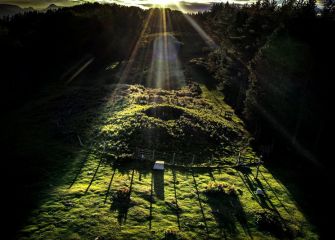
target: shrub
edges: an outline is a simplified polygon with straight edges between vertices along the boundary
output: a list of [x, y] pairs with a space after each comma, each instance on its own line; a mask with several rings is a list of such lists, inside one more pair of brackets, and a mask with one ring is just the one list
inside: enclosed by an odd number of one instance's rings
[[127, 204], [129, 200], [129, 196], [130, 192], [129, 188], [125, 187], [126, 188], [122, 188], [117, 191], [112, 197], [113, 203], [119, 205], [123, 205]]
[[223, 183], [209, 182], [207, 186], [205, 188], [204, 193], [207, 194], [224, 194], [231, 195], [229, 196], [237, 195], [237, 191], [234, 185], [226, 184], [228, 183]]
[[178, 230], [173, 229], [169, 229], [165, 231], [165, 238], [163, 239], [168, 240], [180, 240], [185, 239]]

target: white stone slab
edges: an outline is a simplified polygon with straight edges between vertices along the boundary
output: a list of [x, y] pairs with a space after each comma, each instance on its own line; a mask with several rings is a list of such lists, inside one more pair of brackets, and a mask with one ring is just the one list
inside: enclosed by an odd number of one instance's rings
[[156, 161], [153, 167], [153, 170], [164, 170], [164, 161]]

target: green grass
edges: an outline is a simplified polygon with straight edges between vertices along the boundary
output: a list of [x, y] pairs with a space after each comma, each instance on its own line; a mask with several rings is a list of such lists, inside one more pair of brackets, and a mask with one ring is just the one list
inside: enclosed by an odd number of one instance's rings
[[[232, 110], [229, 106], [216, 102], [222, 97], [202, 86], [202, 95], [197, 97], [193, 104], [181, 106], [168, 102], [166, 95], [176, 96], [176, 92], [166, 92], [157, 90], [143, 89], [142, 93], [129, 94], [125, 100], [116, 103], [108, 102], [101, 110], [101, 116], [93, 126], [92, 131], [97, 133], [96, 143], [81, 167], [86, 152], [82, 152], [67, 165], [68, 171], [64, 176], [59, 176], [52, 186], [44, 192], [44, 197], [18, 235], [20, 239], [95, 239], [99, 236], [105, 239], [163, 239], [166, 231], [173, 230], [182, 239], [275, 239], [279, 236], [265, 230], [259, 229], [255, 221], [256, 213], [264, 209], [272, 209], [285, 228], [290, 231], [289, 237], [300, 239], [318, 239], [316, 234], [288, 191], [265, 167], [261, 167], [258, 180], [254, 179], [256, 170], [253, 168], [239, 171], [232, 167], [235, 152], [226, 155], [217, 148], [218, 159], [230, 159], [223, 168], [204, 168], [200, 169], [184, 168], [174, 169], [168, 167], [162, 174], [151, 171], [151, 164], [135, 164], [124, 158], [124, 164], [115, 165], [111, 154], [101, 154], [102, 141], [106, 141], [108, 152], [115, 154], [116, 147], [129, 146], [140, 140], [130, 131], [145, 126], [160, 126], [168, 132], [162, 137], [181, 137], [178, 133], [178, 120], [164, 121], [160, 119], [144, 115], [143, 111], [153, 106], [168, 106], [180, 109], [193, 120], [188, 123], [192, 128], [195, 121], [206, 135], [211, 133], [210, 125], [227, 128], [229, 131], [239, 133], [231, 142], [235, 146], [242, 144], [248, 136], [241, 120], [235, 114], [230, 121], [218, 114], [221, 110]], [[238, 193], [235, 197], [222, 194], [215, 196], [204, 194], [209, 182], [225, 183], [234, 186]], [[113, 203], [112, 195], [121, 188], [131, 188], [130, 203], [125, 211]], [[164, 94], [162, 103], [146, 105], [136, 104], [133, 100], [149, 93], [151, 91], [159, 91], [154, 94]], [[253, 193], [259, 187], [265, 190], [266, 197], [262, 200]], [[258, 158], [249, 146], [245, 154], [253, 158]], [[196, 154], [197, 148], [188, 148]], [[180, 101], [186, 101], [187, 97], [180, 97]], [[207, 104], [208, 108], [203, 108], [201, 104]], [[134, 121], [138, 117], [143, 122]], [[157, 149], [164, 147], [156, 144]], [[208, 145], [210, 149], [216, 146]], [[110, 184], [110, 191], [106, 192]]]
[[[106, 163], [102, 164], [91, 187], [85, 195], [85, 192], [92, 178], [92, 174], [98, 165], [99, 159], [93, 155], [88, 160], [84, 168], [74, 185], [69, 190], [69, 180], [53, 189], [49, 196], [33, 214], [29, 224], [21, 231], [21, 239], [71, 239], [70, 237], [75, 235], [81, 237], [78, 239], [93, 239], [98, 236], [115, 239], [161, 239], [167, 229], [178, 229], [178, 217], [175, 210], [170, 205], [175, 202], [173, 169], [167, 169], [164, 173], [164, 182], [158, 182], [153, 184], [154, 201], [152, 203], [152, 217], [150, 230], [150, 199], [151, 183], [154, 173], [149, 170], [135, 170], [131, 195], [131, 203], [127, 213], [127, 217], [121, 221], [119, 211], [111, 209], [111, 194], [119, 189], [130, 186], [131, 182], [132, 168], [127, 171], [116, 169], [111, 187], [111, 191], [105, 204], [104, 202], [110, 179], [115, 170]], [[255, 169], [249, 174], [245, 176], [241, 173], [233, 169], [212, 170], [211, 174], [209, 169], [202, 172], [194, 172], [194, 179], [192, 173], [188, 171], [175, 171], [176, 177], [176, 193], [178, 206], [181, 210], [179, 216], [180, 230], [186, 239], [206, 239], [208, 234], [210, 239], [221, 239], [225, 236], [229, 239], [245, 239], [251, 236], [255, 239], [276, 239], [268, 233], [260, 231], [255, 224], [253, 217], [253, 211], [263, 209], [253, 194], [257, 186], [263, 186], [268, 196], [265, 202], [269, 206], [275, 208], [288, 226], [299, 233], [301, 239], [317, 239], [310, 226], [285, 187], [272, 177], [270, 173], [262, 166], [258, 184], [254, 179]], [[226, 199], [218, 199], [206, 196], [203, 192], [208, 183], [213, 181], [234, 184], [240, 191], [236, 199], [238, 206]], [[217, 209], [222, 209], [229, 212], [224, 214], [223, 219], [217, 219], [213, 213]], [[246, 223], [242, 222], [236, 217], [238, 213], [245, 215]], [[194, 180], [198, 186], [200, 200], [204, 215], [202, 214]]]

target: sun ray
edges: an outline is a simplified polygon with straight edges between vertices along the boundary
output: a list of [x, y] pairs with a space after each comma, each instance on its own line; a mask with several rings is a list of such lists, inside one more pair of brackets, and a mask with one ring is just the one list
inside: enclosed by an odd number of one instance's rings
[[166, 79], [166, 83], [170, 88], [170, 77], [168, 57], [168, 45], [167, 30], [166, 9], [162, 9], [161, 13], [162, 19], [163, 28], [164, 44], [164, 52], [165, 58], [164, 65], [165, 63], [165, 68], [164, 70], [165, 74], [164, 78]]
[[131, 55], [125, 68], [120, 78], [120, 82], [122, 83], [126, 80], [133, 65], [135, 59], [137, 55], [142, 41], [148, 28], [148, 27], [153, 15], [153, 9], [150, 9], [146, 20], [145, 21], [144, 26], [136, 43], [132, 51]]
[[176, 2], [175, 5], [177, 8], [179, 10], [184, 13], [183, 15], [186, 19], [197, 32], [200, 36], [210, 48], [214, 49], [218, 47], [217, 45], [214, 41], [203, 29], [190, 15], [185, 12], [187, 12], [182, 6], [179, 2]]
[[155, 38], [152, 42], [152, 56], [151, 60], [150, 69], [147, 79], [148, 86], [159, 88], [165, 88], [167, 89], [178, 88], [181, 86], [185, 85], [185, 80], [182, 68], [180, 62], [178, 58], [179, 48], [181, 44], [174, 35], [172, 31], [172, 26], [171, 21], [169, 16], [170, 10], [163, 8], [159, 8], [161, 9], [156, 9], [156, 13], [159, 15], [157, 19], [158, 25], [158, 31], [155, 35]]

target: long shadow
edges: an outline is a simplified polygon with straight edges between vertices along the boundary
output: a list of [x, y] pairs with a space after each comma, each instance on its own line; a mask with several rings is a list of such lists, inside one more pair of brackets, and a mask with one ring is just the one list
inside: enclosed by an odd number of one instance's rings
[[281, 216], [279, 212], [270, 199], [266, 191], [266, 190], [263, 185], [259, 180], [260, 179], [255, 179], [256, 182], [258, 187], [263, 191], [264, 195], [265, 202], [266, 200], [270, 205], [271, 206], [270, 210], [274, 211], [278, 216], [281, 220], [284, 220]]
[[[266, 208], [270, 210], [276, 214], [279, 218], [282, 224], [287, 228], [287, 224], [285, 220], [281, 215], [280, 213], [274, 205], [271, 200], [267, 193], [267, 192], [262, 183], [257, 179], [256, 178], [254, 182], [250, 177], [251, 174], [253, 176], [251, 171], [245, 172], [244, 172], [243, 176], [237, 171], [243, 182], [246, 186], [247, 188], [251, 190], [251, 193], [253, 196], [263, 208]], [[263, 192], [264, 195], [257, 196], [255, 193], [256, 188], [260, 188]], [[261, 171], [260, 174], [262, 174]]]
[[[279, 198], [275, 191], [265, 177], [261, 171], [259, 171], [259, 173], [262, 177], [272, 192], [280, 204], [288, 214], [290, 214], [288, 210]], [[257, 179], [256, 178], [257, 183], [261, 185], [260, 181]]]
[[173, 179], [174, 191], [175, 201], [176, 209], [175, 213], [176, 212], [178, 226], [179, 230], [181, 229], [180, 220], [180, 209], [178, 203], [177, 195], [176, 184], [177, 175], [175, 169], [172, 170], [173, 175]]
[[[268, 209], [273, 210], [273, 205], [265, 191], [265, 190], [262, 185], [260, 185], [250, 177], [250, 174], [243, 174], [244, 179], [246, 183], [252, 191], [253, 196], [260, 204], [263, 208], [267, 208]], [[263, 191], [264, 195], [258, 195], [255, 193], [257, 189], [258, 188], [259, 188]]]
[[[148, 200], [150, 203], [150, 212], [148, 217], [149, 223], [149, 229], [151, 229], [152, 219], [152, 212], [154, 200], [154, 193], [155, 189], [154, 182], [154, 175], [152, 169], [152, 163], [145, 161], [144, 162], [131, 159], [127, 159], [127, 161], [118, 162], [120, 161], [115, 161], [113, 165], [113, 169], [118, 171], [121, 175], [127, 175], [130, 182], [129, 189], [131, 193], [134, 176], [135, 171], [139, 173], [139, 180], [141, 181], [142, 177], [151, 174], [151, 184], [150, 195], [143, 194], [143, 198]], [[125, 222], [124, 219], [126, 219], [128, 210], [132, 205], [132, 203], [130, 200], [130, 194], [129, 197], [129, 203], [127, 199], [123, 201], [123, 205], [113, 201], [112, 202], [110, 210], [117, 211], [119, 212], [118, 216], [118, 220], [120, 224]], [[133, 173], [129, 175], [129, 169], [133, 169]], [[156, 179], [156, 183], [160, 181]]]
[[104, 159], [101, 157], [101, 160], [100, 160], [98, 165], [90, 182], [86, 190], [85, 191], [85, 195], [87, 193], [93, 182], [95, 178], [100, 167], [102, 162], [103, 162]]
[[134, 176], [135, 170], [133, 169], [130, 183], [129, 190], [128, 202], [128, 207], [126, 209], [124, 216], [124, 224], [126, 223], [128, 211], [130, 207], [131, 200], [131, 196], [133, 185]]
[[247, 188], [249, 192], [252, 196], [255, 201], [257, 201], [260, 206], [264, 208], [270, 209], [270, 208], [266, 201], [264, 197], [261, 197], [257, 196], [255, 192], [257, 188], [256, 184], [250, 179], [249, 174], [251, 174], [251, 170], [247, 168], [240, 168], [236, 169], [237, 174], [238, 174], [246, 188]]
[[154, 190], [154, 192], [158, 199], [164, 200], [165, 196], [164, 181], [164, 171], [153, 171]]
[[223, 232], [223, 236], [226, 240], [228, 233], [233, 235], [237, 233], [236, 223], [239, 222], [246, 234], [251, 238], [252, 238], [247, 221], [247, 218], [238, 196], [236, 195], [228, 195], [224, 193], [216, 193], [214, 194], [207, 194], [207, 202], [211, 208], [216, 221], [219, 227]]
[[[287, 221], [282, 217], [280, 213], [277, 209], [273, 204], [269, 198], [264, 188], [262, 183], [258, 180], [260, 179], [255, 179], [255, 180], [257, 183], [259, 188], [263, 190], [265, 197], [270, 204], [272, 208], [271, 210], [279, 217], [281, 224], [286, 228], [284, 229], [288, 230], [291, 228], [287, 225]], [[279, 237], [290, 237], [290, 231], [283, 231], [283, 229], [280, 229], [279, 232], [277, 232], [273, 233]], [[290, 215], [288, 211], [282, 203], [278, 198], [274, 191], [268, 182], [265, 180], [267, 184], [278, 200], [281, 205], [289, 215]], [[265, 178], [262, 173], [259, 173], [263, 176], [264, 180]]]
[[198, 187], [195, 177], [194, 171], [192, 169], [192, 173], [193, 181], [196, 192], [197, 197], [199, 205], [202, 215], [205, 226], [207, 237], [208, 239], [209, 237], [209, 232], [207, 223], [203, 207], [201, 200], [200, 195], [198, 188]]
[[67, 188], [70, 189], [72, 187], [77, 180], [82, 171], [83, 167], [84, 167], [86, 162], [87, 162], [88, 157], [90, 153], [88, 150], [85, 155], [80, 164], [80, 166], [76, 173], [76, 174], [69, 187]]
[[107, 189], [105, 198], [104, 203], [105, 204], [109, 195], [113, 180], [116, 170], [114, 167], [113, 172], [111, 179], [109, 183], [108, 189]]
[[153, 173], [151, 176], [151, 182], [150, 197], [150, 206], [149, 210], [150, 208], [149, 213], [149, 228], [151, 231], [152, 225], [152, 205], [154, 201], [153, 194]]

